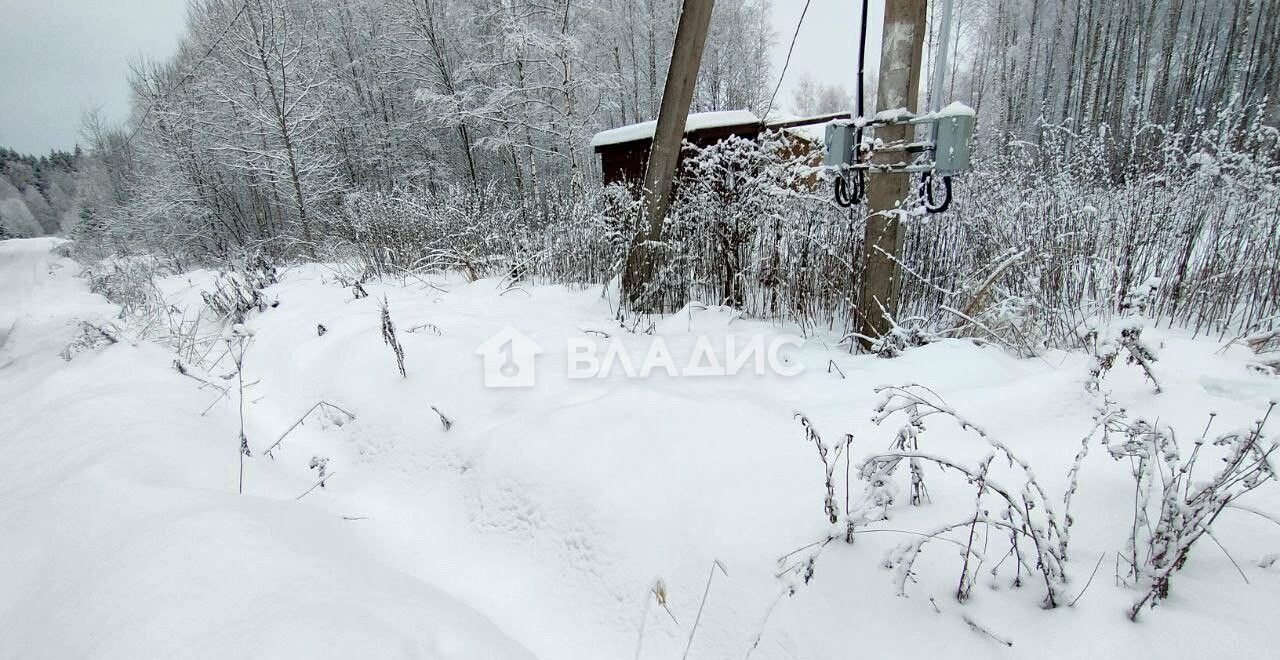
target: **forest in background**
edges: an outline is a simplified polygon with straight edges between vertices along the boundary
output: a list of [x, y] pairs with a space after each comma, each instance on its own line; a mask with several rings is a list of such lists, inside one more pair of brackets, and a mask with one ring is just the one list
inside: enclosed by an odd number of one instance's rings
[[[587, 283], [612, 280], [635, 233], [624, 194], [602, 189], [589, 138], [597, 130], [655, 117], [680, 4], [674, 0], [317, 0], [194, 0], [178, 53], [168, 61], [139, 63], [133, 71], [134, 117], [122, 127], [88, 117], [71, 236], [92, 255], [149, 253], [176, 267], [262, 253], [278, 259], [321, 258], [356, 262], [367, 277], [428, 268]], [[956, 203], [948, 214], [912, 222], [902, 252], [902, 309], [922, 331], [973, 334], [1026, 348], [1074, 342], [1082, 320], [1120, 310], [1136, 285], [1163, 281], [1154, 307], [1174, 321], [1216, 331], [1272, 324], [1280, 308], [1277, 108], [1271, 100], [1280, 85], [1280, 0], [960, 0], [956, 4], [946, 98], [977, 109], [976, 170], [957, 181]], [[736, 304], [755, 314], [813, 326], [847, 326], [858, 287], [862, 211], [847, 214], [830, 202], [826, 188], [797, 186], [810, 173], [765, 142], [724, 145], [695, 156], [701, 183], [683, 190], [670, 217], [669, 264], [652, 291], [670, 308], [691, 299]], [[849, 91], [802, 84], [796, 99], [771, 99], [780, 65], [768, 58], [774, 35], [768, 0], [721, 0], [717, 4], [692, 110], [750, 109], [758, 115], [847, 104]], [[934, 15], [925, 53], [931, 61], [940, 37]]]
[[78, 148], [73, 152], [52, 151], [49, 155], [40, 157], [26, 156], [0, 146], [0, 238], [38, 236], [58, 233], [75, 226], [77, 221], [79, 186], [79, 167], [83, 154]]

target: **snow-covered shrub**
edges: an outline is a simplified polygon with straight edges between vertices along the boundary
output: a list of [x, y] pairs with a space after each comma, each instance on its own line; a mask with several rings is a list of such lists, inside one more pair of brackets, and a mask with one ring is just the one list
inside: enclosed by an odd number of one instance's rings
[[[890, 448], [896, 451], [911, 453], [920, 451], [920, 437], [925, 431], [924, 419], [934, 410], [921, 408], [916, 395], [909, 389], [883, 388], [879, 390], [884, 396], [875, 409], [874, 422], [880, 424], [899, 412], [905, 414], [906, 420], [900, 427]], [[907, 458], [910, 478], [910, 504], [917, 507], [929, 498], [924, 481], [923, 467], [920, 458]], [[891, 459], [864, 463], [861, 473], [874, 487], [879, 479], [891, 479], [903, 459]]]
[[213, 291], [201, 291], [201, 296], [209, 310], [218, 318], [229, 324], [243, 323], [249, 313], [256, 310], [261, 312], [276, 304], [267, 302], [262, 293], [264, 289], [279, 282], [276, 267], [261, 253], [257, 253], [221, 272], [215, 281]]
[[234, 369], [238, 393], [237, 400], [239, 427], [238, 441], [239, 447], [238, 455], [239, 461], [238, 492], [244, 494], [244, 459], [253, 455], [247, 439], [245, 420], [245, 391], [244, 370], [247, 351], [253, 340], [254, 334], [252, 330], [241, 323], [233, 323], [226, 328], [223, 334], [223, 340], [226, 346], [226, 357], [230, 358]]
[[124, 259], [110, 259], [92, 263], [81, 273], [81, 277], [87, 280], [91, 292], [99, 294], [121, 307], [120, 319], [152, 316], [163, 309], [165, 304], [154, 283], [155, 278], [164, 272], [153, 259], [141, 257]]
[[[925, 417], [938, 415], [952, 419], [957, 425], [983, 441], [991, 450], [975, 465], [965, 465], [942, 454], [924, 452], [903, 443], [904, 431], [899, 431], [893, 450], [866, 458], [858, 470], [865, 478], [885, 473], [886, 467], [908, 460], [912, 466], [913, 493], [922, 464], [929, 464], [958, 473], [976, 489], [974, 513], [962, 520], [938, 527], [898, 546], [885, 555], [885, 566], [893, 570], [900, 594], [913, 574], [913, 567], [924, 545], [955, 531], [964, 532], [961, 574], [956, 594], [958, 600], [966, 599], [984, 555], [974, 549], [976, 531], [982, 527], [984, 535], [1008, 533], [1009, 547], [1006, 556], [1014, 559], [1014, 585], [1021, 584], [1024, 570], [1030, 575], [1036, 575], [1045, 587], [1044, 607], [1058, 606], [1065, 581], [1066, 533], [1067, 523], [1055, 513], [1049, 497], [1037, 481], [1029, 464], [996, 439], [949, 407], [936, 393], [920, 385], [878, 388], [884, 398], [877, 407], [876, 421], [881, 422], [899, 413], [907, 415], [906, 438], [913, 443]], [[997, 461], [1007, 464], [1010, 474], [992, 474]], [[998, 574], [999, 568], [994, 566], [991, 573]], [[990, 508], [999, 512], [992, 516]]]
[[385, 294], [380, 304], [380, 325], [381, 335], [384, 343], [390, 347], [393, 352], [398, 370], [402, 377], [408, 377], [404, 364], [405, 354], [402, 346], [398, 340], [395, 327], [390, 314], [388, 301]]
[[1157, 361], [1156, 351], [1142, 336], [1147, 324], [1145, 315], [1159, 286], [1159, 278], [1151, 278], [1144, 284], [1131, 290], [1122, 300], [1121, 309], [1125, 316], [1114, 327], [1116, 335], [1099, 342], [1097, 330], [1090, 330], [1087, 337], [1095, 343], [1093, 348], [1094, 360], [1086, 385], [1087, 391], [1096, 392], [1101, 391], [1101, 381], [1114, 366], [1122, 351], [1126, 354], [1125, 363], [1140, 367], [1158, 394], [1162, 389], [1153, 364]]
[[755, 317], [787, 319], [811, 327], [833, 315], [849, 315], [857, 280], [848, 256], [859, 252], [861, 228], [832, 203], [828, 186], [820, 180], [807, 153], [797, 150], [786, 133], [766, 133], [758, 140], [731, 138], [704, 148], [687, 147], [685, 163], [689, 174], [678, 186], [664, 240], [671, 253], [671, 270], [678, 276], [671, 282], [684, 296], [734, 306]]
[[309, 469], [316, 471], [318, 482], [321, 488], [325, 487], [325, 481], [328, 475], [328, 468], [329, 458], [320, 456], [312, 456], [308, 465]]
[[81, 321], [79, 325], [80, 333], [63, 350], [59, 355], [63, 360], [69, 362], [77, 355], [83, 352], [97, 350], [118, 343], [121, 335], [120, 329], [112, 325], [104, 325], [85, 321]]
[[[1253, 333], [1245, 338], [1246, 343], [1255, 354], [1255, 358], [1250, 364], [1251, 368], [1264, 373], [1275, 374], [1280, 374], [1280, 328]], [[1276, 319], [1268, 319], [1270, 323]]]
[[234, 273], [223, 273], [215, 280], [212, 290], [201, 291], [201, 296], [209, 310], [217, 317], [230, 324], [243, 323], [250, 311], [259, 308], [260, 292]]
[[919, 317], [913, 317], [904, 320], [892, 319], [889, 331], [881, 337], [865, 337], [859, 333], [850, 333], [843, 338], [841, 343], [852, 343], [865, 338], [869, 344], [868, 352], [882, 358], [892, 358], [900, 356], [905, 350], [926, 345], [940, 340], [943, 334], [931, 329], [929, 320]]
[[172, 268], [163, 266], [155, 259], [147, 257], [112, 258], [90, 263], [80, 275], [87, 280], [90, 290], [103, 296], [120, 307], [119, 319], [133, 337], [154, 341], [175, 350], [180, 360], [203, 367], [211, 347], [219, 343], [218, 335], [207, 332], [202, 321], [207, 316], [202, 309], [190, 314], [169, 304], [155, 283], [156, 279], [170, 272]]
[[454, 421], [443, 413], [437, 406], [432, 405], [431, 407], [432, 411], [436, 413], [440, 421], [444, 431], [448, 431], [454, 426]]
[[[748, 317], [785, 319], [810, 328], [850, 314], [857, 278], [847, 255], [858, 253], [861, 229], [831, 202], [829, 190], [812, 164], [811, 158], [785, 134], [768, 132], [755, 141], [733, 137], [707, 147], [686, 145], [682, 175], [676, 184], [661, 241], [641, 245], [657, 265], [646, 289], [637, 295], [644, 309], [675, 311], [691, 300], [713, 301], [741, 309]], [[636, 236], [638, 209], [632, 205], [616, 205], [623, 215], [610, 225], [632, 232], [625, 236], [627, 250]], [[612, 234], [608, 245], [615, 250], [620, 236]]]
[[[1135, 619], [1146, 605], [1154, 606], [1169, 595], [1172, 576], [1185, 565], [1189, 554], [1205, 534], [1214, 540], [1211, 525], [1228, 507], [1241, 506], [1237, 501], [1263, 485], [1276, 479], [1277, 441], [1264, 437], [1265, 424], [1276, 406], [1273, 402], [1264, 415], [1250, 428], [1209, 437], [1207, 425], [1188, 456], [1183, 457], [1174, 428], [1142, 419], [1128, 421], [1124, 413], [1105, 403], [1094, 432], [1115, 460], [1128, 462], [1135, 484], [1133, 521], [1123, 557], [1127, 574], [1145, 593], [1129, 610], [1129, 618]], [[1219, 465], [1208, 479], [1195, 476], [1198, 460], [1215, 452]]]
[[325, 220], [328, 235], [324, 251], [337, 261], [351, 260], [370, 277], [398, 276], [408, 271], [459, 270], [473, 279], [490, 275], [486, 265], [492, 245], [486, 247], [485, 232], [514, 217], [515, 211], [508, 205], [489, 201], [486, 195], [496, 195], [492, 189], [477, 192], [458, 185], [435, 193], [401, 188], [390, 192], [360, 192], [346, 195], [341, 206]]
[[852, 436], [846, 435], [842, 441], [829, 447], [807, 417], [800, 413], [794, 415], [805, 431], [805, 440], [814, 444], [824, 469], [824, 483], [826, 491], [823, 508], [824, 515], [831, 524], [837, 523], [842, 514], [838, 505], [836, 496], [835, 469], [842, 455], [846, 454], [852, 441]]
[[561, 190], [549, 187], [543, 191], [537, 206], [492, 184], [479, 189], [456, 185], [433, 191], [403, 186], [388, 192], [365, 192], [348, 194], [339, 208], [325, 218], [324, 228], [328, 236], [321, 251], [336, 261], [353, 261], [370, 277], [402, 276], [411, 272], [456, 271], [473, 280], [500, 275], [530, 275], [571, 282], [604, 282], [619, 269], [618, 227], [611, 227], [604, 210], [618, 198], [616, 191], [594, 189]]
[[1280, 329], [1255, 333], [1247, 337], [1246, 342], [1250, 349], [1254, 352], [1258, 354], [1280, 353]]
[[1098, 343], [1094, 353], [1094, 362], [1086, 382], [1086, 389], [1092, 392], [1098, 392], [1101, 388], [1101, 381], [1112, 368], [1123, 350], [1126, 354], [1125, 363], [1140, 367], [1153, 385], [1157, 393], [1162, 390], [1152, 364], [1157, 360], [1154, 350], [1141, 338], [1145, 325], [1144, 321], [1137, 317], [1131, 317], [1119, 323], [1117, 336]]
[[[1054, 607], [1062, 602], [1068, 534], [1071, 521], [1068, 511], [1057, 515], [1051, 499], [1037, 481], [1030, 465], [1001, 442], [959, 414], [930, 389], [915, 384], [877, 389], [883, 397], [876, 409], [875, 422], [880, 423], [900, 414], [907, 418], [888, 451], [869, 456], [852, 468], [867, 483], [856, 504], [846, 485], [846, 503], [840, 508], [834, 488], [834, 464], [843, 453], [848, 458], [851, 435], [835, 446], [825, 445], [808, 420], [800, 416], [808, 440], [816, 445], [825, 468], [827, 491], [824, 509], [831, 527], [826, 537], [780, 558], [781, 576], [791, 581], [788, 590], [809, 582], [814, 576], [816, 562], [825, 547], [838, 538], [852, 544], [861, 531], [900, 531], [878, 527], [898, 494], [892, 478], [895, 468], [905, 462], [910, 467], [912, 502], [918, 505], [925, 496], [922, 473], [925, 464], [962, 476], [975, 490], [973, 512], [959, 520], [921, 533], [907, 532], [910, 539], [888, 551], [882, 564], [892, 571], [898, 594], [904, 594], [922, 550], [931, 541], [943, 539], [963, 548], [956, 598], [965, 601], [988, 554], [974, 547], [980, 535], [986, 545], [993, 539], [1007, 538], [1008, 546], [1001, 561], [988, 570], [991, 575], [998, 576], [1007, 559], [1011, 562], [1015, 587], [1032, 577], [1045, 586], [1044, 607]], [[986, 446], [987, 452], [975, 465], [966, 464], [943, 453], [921, 451], [917, 442], [926, 417], [947, 418]]]

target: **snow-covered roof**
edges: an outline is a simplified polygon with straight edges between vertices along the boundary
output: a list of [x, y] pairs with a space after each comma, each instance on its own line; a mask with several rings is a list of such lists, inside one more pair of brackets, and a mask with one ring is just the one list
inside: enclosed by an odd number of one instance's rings
[[822, 123], [808, 124], [786, 128], [786, 132], [799, 136], [815, 143], [824, 143], [827, 123]]
[[796, 126], [789, 126], [780, 130], [815, 143], [821, 143], [825, 141], [826, 125], [831, 121], [818, 121], [819, 117], [805, 117], [788, 113], [773, 112], [765, 123], [766, 128], [775, 127], [775, 131], [777, 125], [810, 120], [814, 123], [807, 123]]
[[976, 117], [976, 110], [959, 101], [955, 101], [943, 108], [933, 113], [933, 117], [942, 118], [960, 116], [965, 116]]
[[[688, 114], [685, 130], [686, 133], [697, 130], [760, 123], [759, 118], [750, 111], [737, 110], [735, 111], [719, 111]], [[594, 147], [624, 143], [639, 140], [652, 139], [656, 130], [657, 120], [653, 120], [607, 130], [597, 133], [592, 139], [590, 145]]]
[[875, 113], [873, 121], [877, 123], [884, 123], [897, 122], [909, 119], [915, 116], [911, 111], [904, 107], [900, 107], [892, 109], [882, 110]]

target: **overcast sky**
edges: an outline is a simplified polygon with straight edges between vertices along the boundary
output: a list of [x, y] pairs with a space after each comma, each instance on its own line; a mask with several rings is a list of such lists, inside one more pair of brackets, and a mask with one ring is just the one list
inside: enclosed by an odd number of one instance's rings
[[[161, 59], [172, 54], [185, 17], [185, 0], [0, 0], [0, 144], [26, 153], [45, 154], [50, 148], [69, 149], [76, 145], [81, 112], [99, 105], [110, 120], [123, 121], [129, 112], [126, 78], [129, 60], [144, 56]], [[858, 0], [812, 0], [776, 106], [783, 111], [790, 111], [791, 90], [804, 72], [823, 82], [838, 81], [851, 91], [856, 81]], [[803, 0], [773, 0], [773, 15], [779, 38], [775, 51], [775, 71], [780, 69], [804, 4]], [[884, 0], [871, 1], [869, 44], [877, 44]], [[878, 62], [877, 48], [870, 47], [868, 70], [874, 70]]]
[[[811, 0], [806, 14], [775, 107], [790, 113], [792, 93], [795, 84], [806, 71], [816, 82], [839, 83], [852, 94], [856, 84], [860, 0]], [[777, 31], [777, 43], [774, 50], [775, 75], [780, 72], [805, 3], [801, 0], [773, 0], [773, 22]], [[880, 25], [883, 19], [884, 0], [870, 0], [866, 71], [874, 73], [879, 64]], [[874, 98], [867, 96], [868, 106], [874, 105]]]
[[81, 111], [99, 105], [109, 118], [119, 121], [129, 116], [127, 78], [128, 62], [142, 55], [160, 59], [173, 53], [185, 16], [186, 0], [0, 0], [0, 144], [25, 153], [44, 154], [51, 148], [69, 149], [76, 144]]

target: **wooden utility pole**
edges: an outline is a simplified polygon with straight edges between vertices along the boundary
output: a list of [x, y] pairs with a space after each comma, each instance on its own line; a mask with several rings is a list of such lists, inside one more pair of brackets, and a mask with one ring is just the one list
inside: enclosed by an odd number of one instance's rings
[[[868, 214], [863, 245], [863, 265], [857, 323], [859, 333], [865, 337], [878, 338], [888, 333], [897, 314], [901, 277], [898, 263], [904, 233], [899, 216], [911, 194], [911, 175], [907, 173], [876, 173], [870, 175], [867, 191]], [[927, 0], [886, 0], [883, 27], [877, 101], [876, 107], [881, 111], [902, 108], [915, 112], [919, 109], [919, 92], [921, 75], [923, 42], [926, 31]], [[876, 138], [886, 143], [905, 141], [912, 136], [914, 126], [898, 125], [876, 128]], [[879, 160], [879, 164], [900, 161], [903, 152], [890, 152]], [[869, 347], [870, 340], [862, 339], [863, 348]]]
[[683, 0], [672, 56], [644, 178], [643, 231], [629, 254], [622, 282], [625, 296], [635, 307], [647, 283], [652, 281], [660, 255], [655, 247], [660, 241], [682, 146], [683, 139], [715, 0]]

